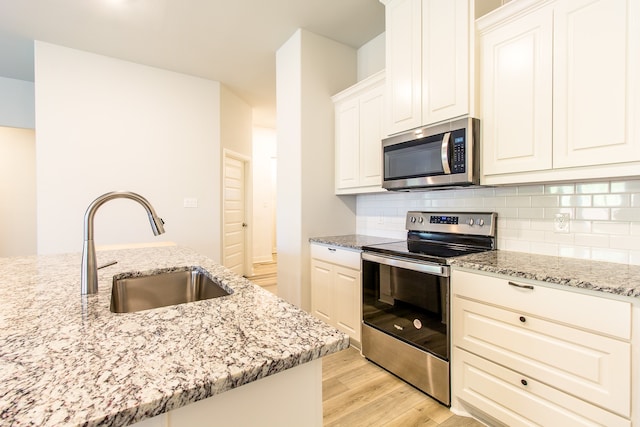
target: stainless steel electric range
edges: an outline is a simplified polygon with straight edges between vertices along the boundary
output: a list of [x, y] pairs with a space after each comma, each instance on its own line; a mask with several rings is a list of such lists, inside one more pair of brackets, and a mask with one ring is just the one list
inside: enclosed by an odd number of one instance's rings
[[363, 304], [362, 349], [364, 356], [446, 405], [450, 405], [450, 373], [449, 369], [450, 347], [449, 302], [450, 268], [447, 262], [453, 257], [495, 249], [497, 215], [493, 213], [455, 212], [425, 212], [409, 211], [406, 218], [407, 240], [364, 247], [362, 257]]

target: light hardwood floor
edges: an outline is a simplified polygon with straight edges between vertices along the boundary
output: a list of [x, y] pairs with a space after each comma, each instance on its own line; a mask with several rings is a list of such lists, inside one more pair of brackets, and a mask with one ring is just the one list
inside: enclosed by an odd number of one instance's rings
[[[400, 427], [481, 427], [481, 424], [472, 419], [456, 416], [446, 407], [364, 358], [356, 348], [350, 348], [323, 358], [323, 415], [325, 427], [343, 426], [348, 427], [373, 427], [377, 426]], [[277, 259], [274, 254], [274, 262], [254, 264], [254, 274], [249, 279], [277, 295]]]
[[366, 426], [413, 427], [421, 426], [430, 427], [482, 427], [482, 424], [472, 419], [454, 415], [449, 409], [361, 356], [359, 350], [351, 347], [348, 349], [323, 358], [323, 414], [325, 427], [343, 426], [348, 427]]

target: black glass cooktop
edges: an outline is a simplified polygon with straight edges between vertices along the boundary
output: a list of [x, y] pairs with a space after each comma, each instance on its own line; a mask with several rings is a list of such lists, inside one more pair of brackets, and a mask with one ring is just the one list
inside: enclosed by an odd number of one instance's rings
[[486, 251], [493, 249], [493, 239], [480, 238], [473, 236], [452, 236], [443, 234], [429, 233], [416, 233], [410, 232], [408, 236], [407, 240], [368, 246], [363, 247], [363, 251], [374, 252], [388, 255], [446, 264], [449, 258]]

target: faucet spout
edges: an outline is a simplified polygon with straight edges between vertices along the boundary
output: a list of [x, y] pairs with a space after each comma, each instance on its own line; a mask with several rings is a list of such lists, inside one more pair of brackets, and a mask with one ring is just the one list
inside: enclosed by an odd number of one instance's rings
[[127, 198], [135, 201], [142, 205], [147, 213], [153, 233], [157, 236], [164, 233], [164, 221], [156, 213], [152, 205], [143, 197], [136, 193], [125, 191], [117, 191], [104, 194], [95, 199], [89, 206], [86, 211], [84, 217], [84, 237], [81, 272], [81, 295], [94, 294], [98, 292], [97, 268], [95, 252], [95, 247], [93, 238], [94, 232], [94, 218], [98, 208], [108, 201], [117, 198]]

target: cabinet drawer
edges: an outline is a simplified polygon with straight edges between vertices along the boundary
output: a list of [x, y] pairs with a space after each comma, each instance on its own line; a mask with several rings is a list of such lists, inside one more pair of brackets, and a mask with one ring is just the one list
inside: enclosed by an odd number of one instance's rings
[[329, 246], [317, 244], [311, 244], [311, 258], [343, 266], [360, 271], [361, 267], [361, 251], [345, 249], [334, 246]]
[[[516, 279], [508, 279], [454, 270], [452, 274], [451, 286], [453, 295], [485, 302], [492, 305], [506, 307], [523, 315], [532, 315], [603, 334], [629, 340], [631, 333], [631, 303], [561, 290], [520, 282]], [[529, 288], [518, 287], [524, 285]]]
[[488, 414], [505, 425], [513, 427], [538, 425], [547, 426], [588, 426], [601, 425], [610, 427], [631, 425], [630, 421], [535, 380], [467, 352], [454, 347], [452, 376], [455, 390], [459, 399]]
[[454, 326], [453, 341], [454, 345], [532, 378], [626, 417], [630, 415], [631, 375], [631, 347], [630, 343], [556, 323], [530, 315], [526, 315], [454, 296], [452, 319]]

